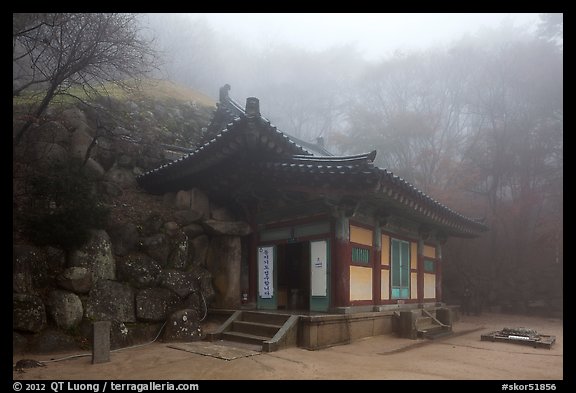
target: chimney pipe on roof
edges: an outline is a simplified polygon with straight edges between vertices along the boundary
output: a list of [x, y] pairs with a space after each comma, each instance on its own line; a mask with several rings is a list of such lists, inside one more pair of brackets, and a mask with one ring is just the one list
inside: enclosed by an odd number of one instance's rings
[[231, 88], [232, 87], [228, 84], [225, 84], [224, 86], [220, 88], [219, 93], [219, 101], [222, 102], [227, 101], [229, 98], [229, 92]]
[[255, 97], [248, 97], [246, 100], [245, 112], [248, 117], [260, 116], [259, 101], [259, 99]]

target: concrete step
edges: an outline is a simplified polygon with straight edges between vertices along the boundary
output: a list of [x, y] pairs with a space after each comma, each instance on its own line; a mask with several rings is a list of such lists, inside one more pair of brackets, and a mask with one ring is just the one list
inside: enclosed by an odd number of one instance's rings
[[424, 333], [423, 337], [429, 339], [436, 339], [453, 335], [453, 331], [448, 328], [443, 328], [439, 330], [430, 331], [426, 331], [428, 332]]
[[283, 325], [268, 324], [252, 322], [242, 321], [235, 321], [232, 323], [232, 327], [231, 331], [250, 334], [260, 336], [265, 336], [271, 338], [275, 335], [282, 326]]
[[222, 333], [222, 339], [224, 340], [244, 343], [251, 344], [262, 345], [262, 342], [270, 339], [269, 337], [254, 335], [246, 333], [231, 331], [226, 332]]
[[242, 321], [249, 322], [282, 326], [286, 322], [290, 316], [288, 315], [270, 313], [256, 312], [252, 312], [246, 311], [242, 313]]
[[425, 327], [436, 326], [440, 326], [430, 317], [417, 317], [415, 324], [417, 330], [421, 330]]

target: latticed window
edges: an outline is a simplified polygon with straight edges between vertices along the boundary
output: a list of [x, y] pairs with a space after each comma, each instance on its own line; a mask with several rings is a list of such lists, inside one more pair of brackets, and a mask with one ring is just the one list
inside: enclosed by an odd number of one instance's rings
[[353, 263], [364, 264], [369, 264], [370, 260], [370, 250], [366, 248], [358, 247], [352, 247], [352, 261]]
[[392, 289], [391, 294], [393, 299], [410, 299], [410, 251], [409, 242], [396, 239], [391, 239], [391, 285]]

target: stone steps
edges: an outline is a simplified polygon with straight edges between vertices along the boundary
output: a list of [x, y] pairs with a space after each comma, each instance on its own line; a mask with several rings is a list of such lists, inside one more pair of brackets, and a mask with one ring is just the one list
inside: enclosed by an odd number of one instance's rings
[[263, 312], [237, 311], [215, 332], [210, 334], [209, 341], [220, 340], [259, 346], [260, 350], [268, 352], [287, 346], [295, 345], [296, 341], [297, 317], [289, 315]]

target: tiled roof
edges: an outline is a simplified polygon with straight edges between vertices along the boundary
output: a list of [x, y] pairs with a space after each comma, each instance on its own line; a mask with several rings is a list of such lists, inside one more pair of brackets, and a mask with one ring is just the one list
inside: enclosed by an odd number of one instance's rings
[[[147, 190], [160, 193], [193, 187], [197, 180], [210, 181], [211, 177], [206, 175], [208, 170], [234, 157], [234, 162], [241, 161], [245, 164], [236, 168], [245, 171], [246, 178], [265, 179], [271, 183], [299, 185], [312, 190], [319, 187], [329, 187], [347, 194], [361, 195], [378, 204], [383, 204], [427, 222], [451, 228], [451, 232], [470, 235], [487, 230], [486, 226], [477, 220], [466, 217], [435, 200], [391, 172], [372, 165], [377, 152], [345, 156], [315, 155], [311, 152], [326, 151], [322, 148], [304, 148], [303, 142], [280, 131], [259, 113], [258, 100], [250, 97], [245, 110], [226, 95], [221, 95], [221, 101], [209, 127], [206, 140], [192, 152], [179, 159], [144, 173], [137, 178], [138, 183]], [[228, 172], [233, 171], [234, 166], [229, 166]]]

